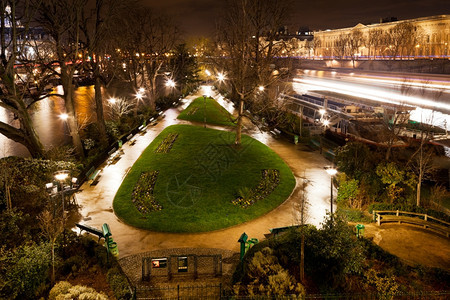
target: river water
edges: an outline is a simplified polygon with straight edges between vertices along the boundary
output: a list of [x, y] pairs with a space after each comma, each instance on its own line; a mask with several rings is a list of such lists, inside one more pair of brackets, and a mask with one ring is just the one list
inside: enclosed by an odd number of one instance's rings
[[[64, 100], [59, 97], [48, 97], [34, 104], [31, 111], [31, 116], [37, 133], [46, 150], [66, 144], [70, 142], [70, 137], [67, 125], [63, 120], [59, 118], [60, 114], [65, 112]], [[91, 122], [95, 120], [95, 114], [93, 114], [95, 108], [94, 103], [94, 90], [93, 86], [88, 86], [84, 87], [79, 87], [75, 92], [75, 99], [78, 122], [83, 123]], [[26, 157], [30, 156], [28, 150], [20, 144], [11, 140], [0, 134], [0, 157], [15, 156], [19, 156]], [[18, 128], [18, 121], [13, 119], [13, 115], [3, 108], [0, 108], [0, 121], [5, 122]], [[55, 88], [55, 93], [63, 94], [62, 87], [60, 86]]]

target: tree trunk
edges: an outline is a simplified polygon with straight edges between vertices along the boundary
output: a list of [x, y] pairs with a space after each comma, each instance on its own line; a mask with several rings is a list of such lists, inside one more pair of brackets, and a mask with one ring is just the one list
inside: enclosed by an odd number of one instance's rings
[[103, 100], [101, 90], [101, 84], [100, 75], [98, 70], [96, 70], [95, 82], [94, 87], [95, 93], [96, 113], [97, 121], [97, 125], [100, 135], [100, 143], [102, 148], [106, 148], [108, 145], [108, 139], [107, 135], [105, 122], [104, 117], [103, 104]]
[[25, 146], [30, 153], [33, 158], [44, 158], [44, 150], [42, 145], [40, 142], [38, 137], [33, 128], [28, 112], [26, 112], [25, 117], [22, 111], [19, 115], [19, 120], [21, 124], [21, 128], [19, 129], [12, 126], [3, 122], [0, 122], [0, 133], [8, 138]]
[[422, 174], [420, 174], [419, 177], [417, 185], [417, 200], [416, 198], [417, 202], [416, 205], [419, 207], [421, 203], [421, 188]]
[[238, 119], [236, 130], [235, 145], [236, 145], [240, 146], [241, 144], [242, 127], [243, 119], [243, 111], [244, 101], [242, 96], [240, 96], [239, 104]]
[[304, 282], [304, 275], [305, 277], [304, 268], [304, 250], [305, 238], [303, 224], [302, 225], [301, 243], [301, 247], [300, 270], [300, 280], [303, 284]]
[[69, 117], [67, 120], [71, 137], [72, 137], [72, 141], [76, 151], [77, 155], [81, 158], [85, 157], [81, 139], [79, 135], [78, 128], [78, 123], [76, 118], [76, 114], [74, 105], [72, 77], [66, 72], [72, 72], [64, 68], [65, 70], [61, 66], [61, 78], [62, 84], [64, 91], [64, 97], [66, 112]]
[[55, 243], [52, 239], [51, 243], [51, 247], [52, 263], [52, 272], [51, 283], [54, 284], [55, 282], [55, 256], [54, 245]]

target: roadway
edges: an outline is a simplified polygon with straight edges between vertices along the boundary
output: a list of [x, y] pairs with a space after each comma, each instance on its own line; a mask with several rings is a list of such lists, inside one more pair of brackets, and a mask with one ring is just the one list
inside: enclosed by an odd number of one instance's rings
[[310, 93], [331, 92], [341, 94], [353, 98], [360, 98], [365, 99], [373, 105], [388, 106], [410, 106], [414, 108], [411, 114], [411, 120], [432, 124], [450, 130], [450, 75], [411, 74], [405, 73], [371, 72], [351, 70], [326, 71], [324, 70], [301, 70], [293, 80], [293, 88], [295, 92], [299, 94]]

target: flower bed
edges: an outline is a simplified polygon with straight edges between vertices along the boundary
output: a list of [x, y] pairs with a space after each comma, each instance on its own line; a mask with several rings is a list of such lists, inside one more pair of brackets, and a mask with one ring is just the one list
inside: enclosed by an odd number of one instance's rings
[[158, 153], [167, 153], [169, 152], [178, 136], [178, 133], [170, 133], [160, 144], [156, 149], [155, 152]]
[[192, 109], [186, 114], [190, 116], [191, 115], [193, 115], [197, 112], [198, 108], [199, 107], [196, 107]]
[[247, 192], [243, 195], [241, 195], [232, 201], [233, 204], [241, 206], [242, 208], [246, 208], [252, 205], [258, 201], [263, 199], [272, 193], [273, 191], [278, 185], [280, 181], [280, 174], [279, 170], [273, 169], [263, 169], [262, 172], [262, 178], [258, 185]]
[[162, 206], [155, 200], [153, 193], [159, 171], [152, 171], [150, 172], [142, 172], [133, 190], [132, 195], [132, 201], [138, 210], [143, 214], [147, 214], [151, 212], [156, 211], [162, 210]]

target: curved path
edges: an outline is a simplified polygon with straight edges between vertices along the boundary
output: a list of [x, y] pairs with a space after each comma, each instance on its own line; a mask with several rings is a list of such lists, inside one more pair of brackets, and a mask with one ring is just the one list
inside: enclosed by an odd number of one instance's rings
[[[307, 189], [310, 205], [308, 223], [319, 225], [329, 208], [330, 178], [322, 168], [330, 163], [318, 153], [301, 148], [281, 139], [276, 139], [266, 133], [262, 133], [249, 122], [246, 122], [245, 133], [264, 143], [274, 150], [291, 168], [297, 181], [297, 185], [290, 198], [274, 210], [252, 221], [224, 229], [210, 232], [190, 234], [183, 234], [155, 232], [139, 229], [124, 223], [115, 216], [112, 207], [112, 203], [117, 190], [128, 171], [144, 150], [163, 129], [174, 124], [185, 124], [189, 122], [177, 120], [178, 114], [196, 97], [203, 95], [202, 91], [184, 100], [184, 104], [178, 107], [170, 109], [165, 112], [165, 118], [159, 120], [156, 125], [148, 127], [145, 134], [136, 136], [136, 143], [131, 147], [127, 142], [123, 147], [124, 153], [116, 164], [103, 166], [99, 183], [95, 186], [90, 186], [86, 182], [81, 188], [81, 192], [77, 194], [77, 200], [80, 207], [81, 220], [79, 222], [98, 228], [104, 223], [108, 223], [111, 229], [112, 235], [118, 246], [121, 257], [154, 250], [185, 247], [194, 248], [219, 248], [239, 252], [238, 238], [244, 231], [252, 238], [264, 239], [264, 234], [268, 234], [270, 228], [299, 224], [295, 211], [300, 189], [298, 185], [302, 177], [307, 177], [310, 183]], [[228, 110], [232, 110], [232, 106], [226, 103], [222, 103]]]

